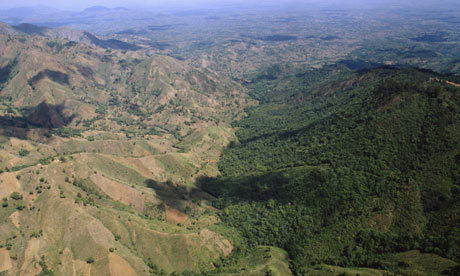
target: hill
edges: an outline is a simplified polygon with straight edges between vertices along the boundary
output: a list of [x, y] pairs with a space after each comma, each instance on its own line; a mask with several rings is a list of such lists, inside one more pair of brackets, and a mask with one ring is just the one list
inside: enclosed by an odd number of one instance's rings
[[[134, 51], [142, 49], [142, 48], [134, 44], [126, 42], [116, 39], [103, 39], [99, 38], [92, 34], [86, 31], [75, 30], [70, 28], [65, 27], [55, 28], [41, 27], [31, 24], [25, 23], [10, 27], [18, 32], [33, 36], [40, 36], [57, 39], [65, 39], [74, 42], [95, 46], [106, 49], [125, 50], [129, 50]], [[11, 33], [11, 31], [3, 31], [7, 34]]]
[[[217, 64], [193, 67], [194, 60], [123, 49], [124, 42], [105, 40], [84, 32], [67, 29], [52, 29], [24, 24], [14, 27], [0, 25], [0, 235], [0, 274], [16, 275], [415, 275], [458, 274], [460, 236], [459, 203], [459, 77], [408, 67], [402, 63], [397, 67], [381, 66], [382, 58], [368, 59], [360, 55], [339, 60], [343, 53], [320, 63], [288, 62], [296, 59], [284, 45], [302, 50], [294, 44], [302, 40], [292, 34], [260, 34], [243, 37], [256, 41], [266, 41], [272, 50], [245, 58], [249, 49], [257, 53], [257, 47], [234, 48], [229, 68], [235, 68], [241, 83], [213, 71], [226, 63], [218, 48], [208, 52]], [[332, 42], [340, 38], [324, 34], [316, 39], [344, 50]], [[151, 25], [152, 32], [172, 30], [176, 25]], [[111, 43], [122, 45], [119, 50], [109, 49]], [[210, 44], [195, 41], [197, 49]], [[330, 55], [326, 48], [317, 58]], [[269, 60], [259, 58], [270, 55]]]
[[87, 8], [82, 11], [84, 12], [103, 12], [110, 11], [111, 9], [104, 6], [94, 6]]
[[171, 57], [157, 56], [144, 56], [138, 53], [108, 50], [62, 40], [45, 38], [40, 36], [0, 35], [0, 86], [0, 195], [2, 199], [0, 231], [0, 259], [9, 261], [0, 265], [0, 271], [9, 275], [33, 275], [51, 273], [62, 275], [144, 275], [189, 271], [212, 270], [212, 261], [231, 253], [234, 242], [211, 228], [219, 221], [214, 212], [214, 208], [207, 203], [211, 196], [199, 190], [194, 184], [194, 178], [202, 175], [217, 176], [217, 161], [221, 151], [235, 137], [229, 122], [244, 114], [243, 109], [252, 103], [243, 87], [213, 72], [195, 69]]
[[[355, 72], [339, 65], [334, 67], [284, 76], [284, 81], [276, 80], [274, 87], [262, 77], [250, 93], [265, 99], [265, 103], [249, 109], [247, 118], [234, 123], [238, 140], [225, 150], [219, 162], [221, 177], [201, 179], [201, 187], [216, 197], [213, 205], [221, 210], [220, 216], [225, 226], [232, 227], [246, 239], [246, 246], [239, 253], [258, 245], [277, 246], [286, 249], [292, 259], [292, 268], [297, 275], [309, 275], [329, 271], [335, 276], [349, 271], [322, 267], [321, 264], [346, 267], [369, 267], [397, 274], [426, 273], [438, 274], [458, 266], [459, 256], [459, 167], [460, 145], [459, 88], [451, 83], [459, 80], [455, 77], [412, 69], [379, 68]], [[289, 88], [300, 87], [295, 94]]]

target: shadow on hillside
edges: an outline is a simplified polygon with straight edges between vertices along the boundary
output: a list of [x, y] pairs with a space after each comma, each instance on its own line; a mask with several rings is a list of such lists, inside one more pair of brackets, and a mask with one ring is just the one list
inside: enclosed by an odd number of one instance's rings
[[[165, 202], [172, 207], [181, 210], [181, 201], [186, 200], [204, 200], [211, 201], [220, 198], [229, 199], [235, 202], [266, 202], [270, 200], [275, 200], [281, 203], [290, 203], [296, 201], [301, 201], [307, 198], [312, 201], [324, 191], [324, 185], [328, 180], [328, 172], [320, 168], [314, 167], [298, 167], [288, 169], [283, 172], [268, 172], [264, 174], [252, 176], [247, 175], [236, 177], [213, 177], [201, 176], [196, 179], [195, 184], [196, 188], [190, 190], [183, 186], [177, 186], [170, 182], [160, 182], [150, 179], [144, 182], [147, 187], [153, 189], [161, 200]], [[326, 214], [328, 208], [324, 207]]]
[[183, 186], [178, 186], [169, 181], [164, 182], [160, 182], [150, 179], [148, 179], [143, 182], [147, 187], [155, 191], [156, 195], [164, 202], [169, 206], [181, 211], [183, 211], [182, 201], [187, 200], [211, 200], [215, 198], [212, 195], [198, 188], [187, 189], [187, 187]]
[[76, 114], [67, 115], [63, 112], [65, 108], [64, 104], [53, 105], [44, 102], [34, 107], [22, 108], [22, 116], [0, 116], [0, 135], [10, 137], [14, 137], [22, 139], [27, 139], [27, 135], [30, 130], [35, 128], [42, 129], [48, 129], [48, 130], [65, 127], [75, 118]]
[[[196, 186], [203, 191], [218, 199], [217, 204], [227, 201], [235, 202], [268, 202], [273, 200], [282, 204], [291, 204], [295, 202], [312, 207], [320, 207], [321, 213], [326, 217], [332, 214], [337, 206], [346, 205], [348, 199], [331, 196], [337, 192], [337, 184], [334, 180], [334, 173], [329, 170], [322, 167], [300, 166], [285, 169], [281, 171], [268, 172], [258, 175], [244, 175], [236, 177], [201, 177], [197, 179]], [[318, 198], [323, 198], [320, 204]]]
[[322, 225], [331, 225], [335, 221], [337, 213], [341, 206], [348, 206], [347, 198], [331, 197], [336, 187], [327, 182], [328, 175], [319, 169], [306, 167], [304, 168], [295, 168], [289, 169], [287, 173], [277, 172], [271, 172], [255, 176], [225, 177], [200, 177], [197, 181], [197, 185], [203, 192], [211, 195], [215, 200], [212, 205], [219, 209], [223, 209], [229, 206], [241, 204], [245, 204], [260, 203], [268, 208], [274, 203], [284, 205], [296, 205], [311, 208], [317, 212], [322, 219], [317, 222]]
[[196, 181], [196, 185], [203, 191], [217, 198], [222, 197], [231, 198], [236, 201], [266, 201], [272, 199], [287, 201], [292, 197], [289, 190], [285, 189], [289, 186], [289, 181], [285, 176], [280, 173], [266, 173], [266, 174], [255, 176], [244, 176], [227, 178], [223, 177], [199, 177]]
[[164, 182], [159, 182], [151, 179], [147, 179], [144, 183], [145, 183], [147, 187], [152, 189], [155, 190], [156, 194], [163, 199], [176, 199], [178, 200], [182, 199], [186, 199], [184, 197], [190, 193], [187, 190], [184, 186], [175, 186], [172, 182], [168, 181]]

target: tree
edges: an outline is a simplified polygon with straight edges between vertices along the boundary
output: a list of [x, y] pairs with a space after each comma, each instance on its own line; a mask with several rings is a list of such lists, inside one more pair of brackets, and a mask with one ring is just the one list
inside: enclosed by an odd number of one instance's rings
[[29, 153], [29, 151], [25, 149], [21, 149], [20, 151], [19, 149], [19, 155], [22, 157], [24, 157], [28, 155]]
[[93, 257], [88, 257], [86, 260], [87, 263], [90, 264], [95, 262], [93, 261], [95, 261]]
[[17, 192], [12, 192], [14, 193], [11, 193], [10, 197], [15, 200], [19, 200], [23, 199], [23, 196]]

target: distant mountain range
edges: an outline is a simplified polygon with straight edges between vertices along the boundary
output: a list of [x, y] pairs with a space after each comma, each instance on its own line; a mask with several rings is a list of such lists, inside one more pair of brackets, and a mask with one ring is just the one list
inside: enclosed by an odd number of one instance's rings
[[[65, 26], [72, 27], [81, 26], [81, 24], [93, 24], [100, 21], [103, 22], [108, 20], [120, 18], [120, 13], [132, 13], [132, 11], [124, 7], [119, 7], [111, 8], [103, 6], [95, 6], [89, 7], [81, 11], [68, 11], [46, 6], [35, 6], [31, 7], [23, 7], [0, 10], [0, 21], [13, 25], [16, 25], [24, 23], [31, 23], [38, 26], [55, 27], [60, 27]], [[134, 17], [130, 15], [129, 18]], [[126, 19], [126, 14], [124, 16]]]
[[94, 6], [87, 8], [82, 11], [87, 13], [90, 12], [94, 13], [95, 12], [102, 12], [119, 11], [125, 11], [129, 10], [128, 8], [120, 7], [110, 8], [103, 6]]
[[71, 41], [92, 45], [107, 49], [126, 50], [138, 50], [142, 48], [134, 44], [128, 43], [120, 40], [114, 39], [101, 39], [94, 35], [90, 33], [85, 31], [75, 30], [67, 27], [55, 28], [42, 27], [27, 23], [22, 23], [22, 24], [11, 26], [7, 24], [0, 24], [0, 34], [14, 34], [21, 33], [29, 35], [36, 35], [50, 38], [59, 39], [65, 39]]

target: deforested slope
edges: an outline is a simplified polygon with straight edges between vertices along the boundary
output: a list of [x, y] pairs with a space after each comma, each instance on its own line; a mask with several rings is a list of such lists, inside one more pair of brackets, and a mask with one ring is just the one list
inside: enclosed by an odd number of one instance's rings
[[213, 261], [232, 252], [234, 246], [227, 238], [211, 229], [219, 220], [207, 200], [213, 197], [194, 186], [195, 177], [205, 175], [214, 176], [218, 174], [217, 161], [221, 151], [235, 137], [229, 122], [245, 113], [243, 109], [251, 102], [242, 86], [213, 72], [195, 69], [171, 57], [147, 56], [138, 53], [108, 50], [57, 39], [12, 34], [0, 36], [0, 175], [0, 196], [2, 203], [0, 210], [0, 258], [9, 261], [0, 265], [0, 274], [15, 275], [96, 275], [162, 275], [173, 272], [213, 270]]

